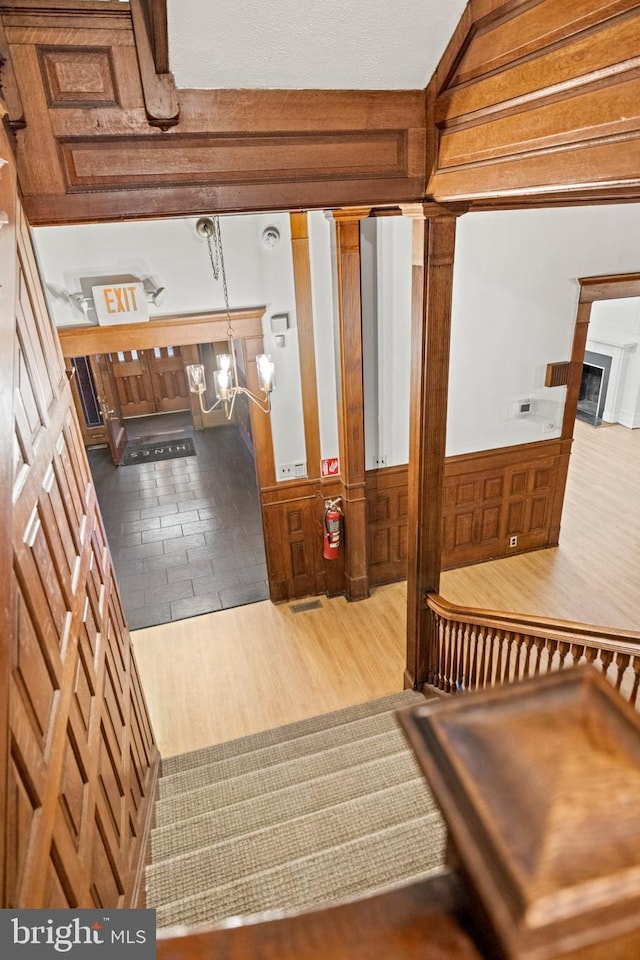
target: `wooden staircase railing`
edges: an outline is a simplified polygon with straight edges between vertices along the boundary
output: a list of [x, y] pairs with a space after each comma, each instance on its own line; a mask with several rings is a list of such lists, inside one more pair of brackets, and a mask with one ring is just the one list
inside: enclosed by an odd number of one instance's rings
[[434, 639], [429, 659], [429, 671], [425, 682], [446, 693], [487, 688], [583, 663], [591, 664], [601, 671], [634, 707], [639, 708], [640, 680], [640, 633], [559, 620], [457, 606], [430, 592], [425, 600], [434, 622]]

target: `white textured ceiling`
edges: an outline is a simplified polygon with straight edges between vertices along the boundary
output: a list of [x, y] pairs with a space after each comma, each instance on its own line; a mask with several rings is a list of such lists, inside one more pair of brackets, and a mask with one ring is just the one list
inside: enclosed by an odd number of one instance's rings
[[428, 84], [466, 4], [466, 0], [168, 0], [170, 67], [179, 88], [364, 89], [422, 89]]

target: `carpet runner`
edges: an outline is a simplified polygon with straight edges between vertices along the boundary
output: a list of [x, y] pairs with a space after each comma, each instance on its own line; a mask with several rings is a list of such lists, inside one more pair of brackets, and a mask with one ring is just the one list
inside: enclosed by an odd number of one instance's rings
[[157, 909], [157, 927], [209, 924], [234, 916], [245, 916], [270, 910], [310, 909], [366, 895], [429, 876], [443, 868], [445, 831], [440, 814], [393, 715], [395, 711], [423, 699], [419, 694], [407, 692], [164, 760], [151, 845], [153, 859], [147, 870], [147, 906]]

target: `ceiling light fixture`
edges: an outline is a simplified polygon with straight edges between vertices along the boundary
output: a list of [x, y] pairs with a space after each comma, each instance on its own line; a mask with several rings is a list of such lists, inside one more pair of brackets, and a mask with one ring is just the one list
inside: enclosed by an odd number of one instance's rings
[[264, 413], [269, 413], [271, 408], [271, 394], [274, 384], [274, 365], [270, 356], [262, 353], [256, 357], [258, 380], [263, 396], [259, 397], [239, 384], [233, 329], [230, 310], [219, 217], [201, 217], [196, 224], [196, 230], [199, 236], [206, 239], [213, 276], [216, 282], [221, 279], [222, 283], [227, 325], [228, 353], [216, 355], [217, 369], [213, 371], [213, 377], [216, 400], [211, 407], [205, 409], [203, 397], [207, 388], [204, 365], [200, 363], [187, 365], [186, 370], [190, 391], [198, 395], [201, 410], [206, 415], [223, 404], [226, 419], [231, 420], [235, 399], [239, 394], [243, 394]]

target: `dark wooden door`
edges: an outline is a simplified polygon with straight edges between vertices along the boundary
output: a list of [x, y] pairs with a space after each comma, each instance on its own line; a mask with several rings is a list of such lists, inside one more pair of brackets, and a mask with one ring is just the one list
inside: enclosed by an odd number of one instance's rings
[[107, 441], [111, 451], [113, 462], [117, 467], [120, 463], [126, 447], [128, 438], [113, 369], [108, 355], [104, 354], [95, 355], [93, 366], [95, 382], [98, 389], [98, 398], [105, 428]]
[[121, 411], [124, 418], [143, 416], [150, 414], [190, 409], [191, 404], [180, 347], [166, 346], [142, 350], [131, 350], [114, 352], [109, 355]]
[[180, 347], [168, 346], [166, 347], [157, 347], [152, 351], [147, 351], [146, 356], [152, 383], [153, 396], [157, 412], [169, 412], [190, 409], [190, 395], [184, 370], [184, 365]]
[[132, 417], [143, 416], [157, 412], [154, 397], [152, 380], [148, 366], [147, 357], [147, 351], [127, 350], [103, 355], [109, 360], [119, 404], [123, 417]]

